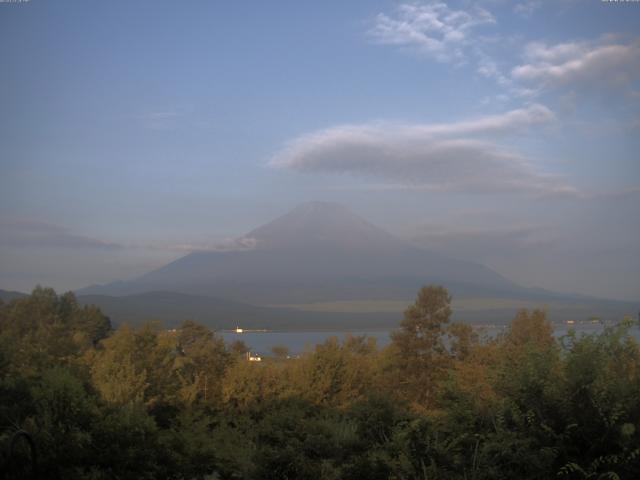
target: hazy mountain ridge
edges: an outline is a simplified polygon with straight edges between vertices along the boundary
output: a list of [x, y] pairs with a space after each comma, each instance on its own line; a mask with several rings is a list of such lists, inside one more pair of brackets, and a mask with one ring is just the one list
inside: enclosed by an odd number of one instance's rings
[[277, 218], [272, 221], [249, 232], [245, 237], [255, 239], [257, 247], [264, 250], [324, 248], [331, 247], [346, 250], [391, 250], [410, 245], [358, 216], [340, 204], [328, 202], [308, 202], [298, 206], [288, 213]]
[[27, 296], [27, 294], [20, 292], [15, 291], [11, 291], [0, 289], [0, 299], [4, 302], [9, 302], [15, 299], [20, 298]]
[[248, 233], [245, 237], [255, 240], [255, 248], [249, 250], [218, 252], [194, 252], [131, 281], [115, 283], [78, 290], [80, 294], [126, 295], [154, 290], [171, 290], [189, 294], [208, 295], [255, 303], [276, 303], [351, 298], [411, 298], [418, 287], [426, 283], [444, 283], [455, 293], [479, 292], [506, 293], [522, 288], [485, 266], [471, 262], [449, 258], [410, 244], [373, 225], [338, 204], [312, 202], [298, 207], [286, 214]]
[[249, 327], [274, 328], [355, 328], [359, 326], [394, 326], [402, 312], [350, 312], [318, 311], [316, 306], [307, 311], [272, 306], [347, 301], [405, 301], [409, 304], [420, 287], [426, 284], [440, 284], [449, 289], [455, 299], [476, 298], [491, 300], [489, 308], [468, 308], [453, 313], [457, 320], [489, 323], [509, 321], [518, 309], [500, 300], [526, 300], [548, 310], [552, 320], [583, 319], [593, 316], [617, 318], [625, 314], [635, 314], [636, 304], [522, 287], [480, 264], [451, 258], [423, 249], [396, 237], [352, 213], [344, 207], [333, 203], [313, 202], [298, 206], [290, 212], [250, 232], [242, 238], [251, 240], [254, 248], [231, 251], [204, 251], [194, 252], [131, 281], [123, 281], [78, 290], [82, 303], [96, 303], [118, 322], [156, 318], [172, 324], [181, 319], [192, 318], [216, 328], [231, 328], [236, 322]]

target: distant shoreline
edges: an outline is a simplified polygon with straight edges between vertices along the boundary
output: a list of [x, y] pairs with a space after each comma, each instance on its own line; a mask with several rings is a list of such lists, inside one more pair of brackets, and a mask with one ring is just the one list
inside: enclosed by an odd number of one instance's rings
[[[308, 328], [288, 328], [284, 329], [280, 328], [270, 329], [245, 329], [241, 332], [238, 332], [234, 329], [220, 329], [215, 331], [219, 333], [243, 335], [245, 334], [266, 333], [325, 333], [329, 332], [342, 333], [384, 332], [398, 330], [400, 326], [391, 327], [373, 326], [369, 328], [333, 328], [329, 327], [325, 328], [312, 327]], [[569, 330], [576, 328], [592, 327], [596, 329], [615, 325], [619, 322], [607, 321], [596, 322], [586, 321], [576, 321], [575, 323], [559, 322], [550, 322], [554, 329], [563, 328]], [[506, 329], [509, 325], [508, 323], [500, 324], [479, 324], [462, 322], [471, 326], [474, 330], [491, 329]]]

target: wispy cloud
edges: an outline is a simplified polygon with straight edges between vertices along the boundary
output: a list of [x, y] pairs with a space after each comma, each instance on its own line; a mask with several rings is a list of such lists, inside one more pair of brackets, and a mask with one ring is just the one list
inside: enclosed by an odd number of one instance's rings
[[513, 10], [517, 14], [524, 17], [529, 17], [542, 6], [542, 2], [539, 0], [528, 0], [519, 2], [514, 5]]
[[[469, 64], [479, 76], [495, 81], [504, 90], [495, 100], [503, 101], [518, 97], [532, 97], [533, 90], [515, 85], [509, 73], [512, 65], [500, 62], [490, 52], [504, 45], [506, 39], [499, 34], [491, 36], [483, 35], [476, 31], [478, 27], [492, 25], [497, 23], [493, 14], [478, 5], [459, 10], [452, 9], [445, 2], [428, 2], [424, 3], [403, 3], [398, 6], [392, 16], [381, 12], [376, 16], [374, 25], [368, 32], [370, 38], [377, 44], [394, 46], [405, 51], [445, 63], [457, 65]], [[515, 7], [521, 14], [534, 11], [538, 2], [530, 1]]]
[[153, 112], [149, 112], [139, 115], [136, 117], [144, 127], [153, 130], [170, 130], [176, 127], [178, 121], [183, 115], [182, 113], [174, 111], [157, 111]]
[[75, 248], [92, 249], [115, 250], [125, 248], [120, 244], [73, 233], [66, 228], [61, 226], [45, 222], [25, 221], [16, 221], [14, 222], [2, 222], [0, 225], [0, 245], [12, 247], [44, 247], [77, 249]]
[[379, 44], [395, 46], [408, 49], [443, 62], [463, 62], [466, 56], [466, 51], [473, 42], [471, 31], [477, 26], [496, 23], [494, 17], [486, 10], [478, 7], [467, 10], [455, 10], [448, 7], [446, 3], [438, 2], [421, 3], [405, 3], [399, 5], [392, 16], [381, 12], [376, 16], [374, 26], [369, 30], [369, 34], [373, 41]]
[[613, 190], [603, 191], [589, 192], [585, 192], [583, 196], [588, 199], [623, 199], [633, 197], [640, 196], [640, 188], [639, 184], [634, 186], [628, 186]]
[[[594, 40], [582, 40], [551, 44], [539, 41], [517, 46], [522, 52], [522, 61], [518, 64], [496, 61], [496, 55], [489, 54], [496, 46], [477, 31], [479, 27], [496, 24], [496, 19], [489, 11], [476, 5], [465, 9], [455, 9], [442, 2], [435, 1], [423, 3], [400, 3], [392, 13], [379, 13], [367, 34], [374, 43], [392, 46], [442, 62], [458, 64], [471, 63], [478, 75], [495, 81], [509, 98], [534, 98], [551, 89], [563, 88], [596, 90], [601, 94], [626, 95], [640, 99], [638, 84], [640, 77], [640, 40], [625, 41], [614, 35], [606, 35]], [[513, 5], [513, 12], [523, 16], [530, 16], [542, 6], [542, 2], [535, 0], [526, 0]]]
[[550, 123], [556, 119], [555, 114], [548, 108], [541, 104], [534, 103], [525, 107], [494, 115], [489, 115], [465, 121], [435, 124], [417, 125], [412, 127], [416, 134], [431, 135], [473, 135], [504, 134], [524, 131], [533, 126]]
[[231, 238], [216, 242], [210, 243], [186, 243], [174, 244], [162, 247], [154, 246], [150, 247], [150, 248], [174, 251], [187, 253], [194, 252], [222, 252], [241, 251], [252, 250], [256, 248], [257, 243], [256, 239], [247, 237], [241, 237], [237, 238]]
[[482, 137], [520, 132], [534, 125], [551, 122], [555, 118], [552, 112], [544, 106], [535, 104], [526, 108], [510, 111], [500, 115], [482, 117], [468, 121], [445, 124], [404, 124], [382, 123], [339, 126], [304, 135], [291, 141], [271, 159], [270, 165], [310, 173], [345, 173], [380, 178], [392, 182], [393, 187], [418, 188], [436, 191], [456, 191], [478, 193], [523, 192], [540, 195], [577, 194], [576, 190], [560, 177], [539, 172], [521, 155]]
[[498, 85], [502, 87], [510, 87], [512, 83], [511, 79], [504, 73], [495, 60], [478, 48], [476, 49], [477, 63], [476, 69], [477, 73], [486, 78], [494, 79]]
[[74, 233], [68, 228], [55, 224], [46, 222], [26, 220], [0, 221], [0, 246], [11, 247], [28, 247], [72, 249], [96, 249], [108, 251], [133, 250], [161, 251], [165, 252], [188, 253], [198, 251], [237, 251], [254, 249], [257, 243], [255, 239], [247, 237], [227, 238], [216, 241], [199, 243], [191, 242], [169, 244], [153, 243], [118, 243]]
[[617, 42], [613, 39], [605, 37], [593, 42], [583, 41], [562, 43], [551, 45], [541, 42], [530, 43], [526, 46], [523, 57], [525, 62], [513, 68], [510, 76], [515, 80], [542, 90], [560, 87], [582, 87], [593, 88], [612, 94], [617, 92], [632, 93], [634, 84], [640, 77], [640, 41], [629, 43]]

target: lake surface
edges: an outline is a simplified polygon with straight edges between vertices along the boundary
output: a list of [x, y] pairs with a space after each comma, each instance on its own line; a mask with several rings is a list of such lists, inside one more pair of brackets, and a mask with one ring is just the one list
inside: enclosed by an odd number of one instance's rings
[[[262, 355], [270, 355], [273, 346], [285, 346], [289, 348], [290, 353], [295, 355], [313, 349], [315, 345], [325, 342], [329, 337], [337, 337], [342, 341], [347, 336], [365, 336], [375, 338], [378, 346], [382, 347], [390, 343], [390, 335], [393, 330], [385, 330], [329, 331], [277, 331], [237, 333], [230, 331], [218, 332], [228, 344], [237, 340], [243, 341], [254, 353]], [[564, 325], [557, 325], [554, 334], [558, 337], [566, 335], [571, 328], [579, 334], [588, 334], [601, 332], [605, 327], [600, 324], [579, 324], [574, 326]], [[505, 326], [487, 326], [478, 328], [479, 333], [493, 337], [504, 330]], [[634, 326], [630, 332], [636, 339], [640, 340], [640, 328]]]
[[239, 334], [234, 332], [217, 332], [223, 337], [226, 342], [230, 343], [238, 340], [242, 341], [250, 348], [253, 353], [257, 353], [263, 355], [271, 355], [271, 349], [275, 346], [285, 346], [289, 348], [290, 353], [295, 355], [314, 348], [316, 344], [321, 344], [331, 337], [337, 337], [342, 341], [347, 335], [358, 336], [364, 335], [375, 338], [378, 346], [383, 346], [389, 343], [391, 330], [378, 330], [376, 331], [355, 331], [351, 332], [323, 331], [291, 331], [248, 332]]

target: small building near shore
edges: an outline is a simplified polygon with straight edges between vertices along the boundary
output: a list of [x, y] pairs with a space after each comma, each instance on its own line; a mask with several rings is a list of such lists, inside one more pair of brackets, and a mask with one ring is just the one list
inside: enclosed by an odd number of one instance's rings
[[262, 360], [262, 359], [259, 355], [255, 355], [255, 357], [251, 352], [247, 352], [246, 354], [247, 358], [248, 361], [253, 362], [261, 362]]

